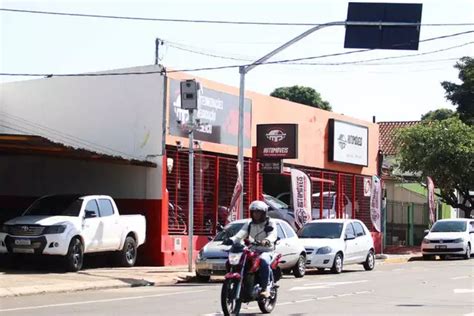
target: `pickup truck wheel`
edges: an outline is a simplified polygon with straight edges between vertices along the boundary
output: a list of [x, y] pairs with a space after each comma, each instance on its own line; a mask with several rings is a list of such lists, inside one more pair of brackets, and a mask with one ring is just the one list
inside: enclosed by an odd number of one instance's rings
[[136, 242], [134, 238], [129, 236], [125, 239], [124, 245], [121, 251], [119, 251], [118, 256], [118, 262], [120, 266], [126, 267], [130, 267], [134, 266], [136, 261], [137, 255], [137, 246]]
[[82, 267], [83, 264], [84, 250], [81, 240], [76, 237], [71, 240], [68, 250], [68, 252], [65, 258], [65, 266], [67, 271], [70, 272], [75, 272], [79, 271]]

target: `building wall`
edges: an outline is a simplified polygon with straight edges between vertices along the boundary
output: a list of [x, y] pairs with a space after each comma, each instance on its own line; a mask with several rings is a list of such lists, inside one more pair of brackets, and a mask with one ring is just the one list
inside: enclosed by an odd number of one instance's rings
[[[163, 78], [159, 73], [147, 75], [64, 77], [57, 77], [0, 84], [0, 133], [39, 135], [70, 146], [126, 158], [145, 160], [148, 155], [162, 154], [163, 116]], [[116, 72], [159, 71], [159, 66], [148, 66], [116, 70]]]
[[[251, 128], [252, 146], [256, 146], [256, 125], [267, 123], [299, 123], [299, 158], [284, 161], [292, 164], [343, 172], [368, 175], [373, 175], [377, 173], [377, 154], [379, 146], [379, 125], [338, 114], [334, 112], [330, 112], [257, 93], [247, 91], [245, 97], [252, 100], [252, 112], [251, 125], [243, 127], [247, 130]], [[363, 167], [339, 163], [328, 162], [328, 121], [332, 118], [369, 127], [369, 140], [368, 167]], [[192, 77], [183, 73], [170, 73], [168, 77], [179, 80], [194, 78], [207, 88], [221, 91], [238, 96], [239, 88], [216, 83], [202, 78]], [[232, 155], [237, 155], [237, 147], [204, 142], [201, 147], [206, 151], [219, 152]], [[175, 136], [167, 135], [166, 143], [173, 146], [178, 139], [187, 147], [187, 139]], [[245, 150], [244, 154], [249, 158], [252, 154], [251, 150]]]

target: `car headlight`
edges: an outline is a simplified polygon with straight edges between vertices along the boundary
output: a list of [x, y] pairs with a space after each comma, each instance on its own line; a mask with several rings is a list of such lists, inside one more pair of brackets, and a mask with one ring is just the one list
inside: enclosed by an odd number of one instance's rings
[[203, 255], [203, 249], [202, 249], [198, 252], [197, 259], [200, 260], [205, 260], [205, 257]]
[[51, 225], [53, 226], [48, 226], [44, 228], [43, 234], [59, 234], [63, 233], [66, 229], [66, 225]]
[[430, 240], [426, 238], [424, 238], [423, 241], [423, 243], [428, 244], [430, 243]]
[[242, 253], [229, 253], [228, 258], [230, 266], [231, 265], [238, 265], [240, 262], [241, 256], [242, 258]]
[[326, 247], [322, 247], [317, 250], [317, 254], [327, 254], [332, 252], [332, 248], [327, 246]]
[[464, 241], [464, 239], [462, 238], [458, 238], [454, 240], [453, 239], [453, 243], [463, 243]]

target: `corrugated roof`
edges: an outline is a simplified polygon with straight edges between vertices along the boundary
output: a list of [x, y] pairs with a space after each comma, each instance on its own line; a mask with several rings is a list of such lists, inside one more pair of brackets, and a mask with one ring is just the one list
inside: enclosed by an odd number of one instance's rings
[[393, 143], [393, 136], [395, 131], [399, 129], [413, 126], [421, 122], [419, 121], [395, 121], [391, 122], [378, 122], [379, 128], [379, 139], [380, 149], [384, 155], [396, 155], [397, 151]]
[[0, 134], [0, 154], [19, 154], [56, 156], [54, 157], [63, 158], [99, 161], [110, 163], [133, 165], [149, 167], [157, 167], [155, 163], [147, 161], [143, 161], [132, 159], [126, 159], [122, 157], [107, 155], [80, 148], [74, 148], [61, 143], [54, 142], [47, 138], [36, 135]]

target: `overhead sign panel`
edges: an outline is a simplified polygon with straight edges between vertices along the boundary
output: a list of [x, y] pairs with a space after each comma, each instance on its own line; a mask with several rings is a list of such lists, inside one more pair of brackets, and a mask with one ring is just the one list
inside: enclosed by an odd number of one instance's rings
[[[381, 25], [377, 23], [421, 23], [422, 8], [422, 4], [408, 3], [369, 3], [349, 2], [347, 21], [344, 48], [351, 48], [383, 49], [408, 50], [417, 50], [419, 42], [420, 28], [418, 24], [413, 26], [407, 25], [403, 26], [401, 25], [395, 26]], [[374, 25], [351, 25], [351, 21], [357, 24], [362, 24], [366, 22]]]
[[297, 158], [298, 152], [298, 124], [259, 124], [257, 127], [257, 157], [261, 159], [290, 159]]

